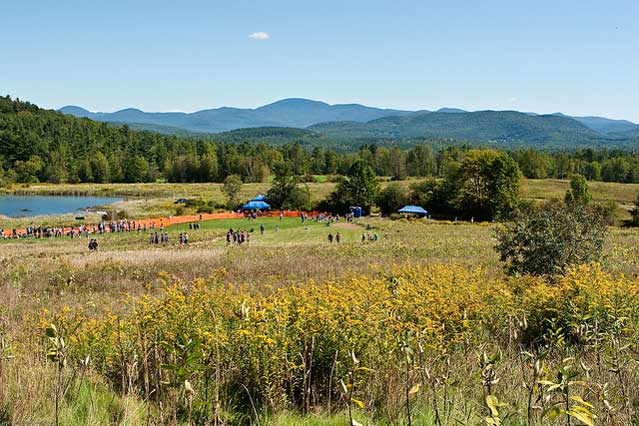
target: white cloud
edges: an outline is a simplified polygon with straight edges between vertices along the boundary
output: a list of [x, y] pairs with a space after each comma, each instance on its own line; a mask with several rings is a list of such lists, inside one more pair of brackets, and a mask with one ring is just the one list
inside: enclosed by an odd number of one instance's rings
[[248, 37], [255, 40], [262, 41], [268, 40], [270, 37], [270, 35], [266, 32], [255, 32], [250, 34], [249, 33]]
[[512, 97], [509, 99], [510, 103], [516, 103], [518, 100], [518, 98], [516, 97]]

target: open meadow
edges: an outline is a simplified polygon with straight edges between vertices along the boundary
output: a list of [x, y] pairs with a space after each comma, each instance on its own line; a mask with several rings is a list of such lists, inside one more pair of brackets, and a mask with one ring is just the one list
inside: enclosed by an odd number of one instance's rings
[[[369, 218], [329, 223], [290, 217], [262, 217], [203, 221], [197, 231], [184, 224], [167, 227], [169, 243], [149, 244], [150, 232], [127, 232], [99, 235], [99, 251], [89, 252], [86, 238], [0, 240], [0, 424], [54, 424], [56, 414], [61, 425], [229, 424], [309, 425], [478, 425], [631, 424], [638, 419], [639, 378], [636, 367], [639, 301], [639, 231], [631, 228], [610, 228], [601, 265], [579, 267], [553, 282], [542, 278], [505, 276], [494, 247], [497, 224], [419, 220]], [[174, 199], [182, 197], [222, 198], [218, 184], [171, 185], [33, 186], [18, 190], [25, 193], [115, 195], [133, 197], [122, 204], [138, 218], [175, 214]], [[522, 192], [527, 199], [561, 197], [567, 186], [564, 181], [526, 181]], [[593, 198], [629, 204], [637, 192], [636, 186], [594, 184]], [[225, 241], [228, 229], [252, 231], [250, 242], [239, 245]], [[314, 198], [326, 196], [333, 183], [311, 184]], [[267, 190], [263, 184], [243, 185], [244, 198]], [[36, 224], [38, 218], [6, 220], [3, 227]], [[189, 246], [177, 244], [180, 233], [189, 233]], [[328, 242], [328, 233], [341, 235], [341, 243]], [[362, 240], [362, 235], [377, 235], [377, 241]]]
[[[175, 215], [177, 206], [174, 202], [180, 198], [208, 200], [214, 204], [224, 204], [224, 198], [221, 183], [192, 183], [188, 184], [162, 183], [141, 183], [139, 184], [43, 184], [15, 185], [0, 189], [0, 193], [15, 195], [62, 195], [85, 196], [111, 196], [125, 198], [122, 202], [117, 203], [108, 209], [110, 214], [113, 209], [125, 212], [127, 217], [134, 218], [155, 217]], [[613, 202], [617, 204], [616, 212], [620, 220], [627, 219], [633, 202], [639, 192], [639, 184], [626, 184], [594, 181], [589, 183], [594, 200], [601, 202]], [[569, 186], [569, 181], [556, 179], [523, 179], [520, 191], [520, 199], [540, 201], [554, 199], [562, 199]], [[0, 225], [7, 229], [13, 226], [75, 224], [74, 215], [50, 217], [13, 219], [4, 218], [0, 221]], [[317, 182], [307, 183], [311, 196], [311, 202], [314, 204], [326, 198], [335, 188], [335, 183], [328, 180], [326, 176], [316, 176]], [[249, 199], [259, 193], [266, 193], [270, 187], [271, 183], [247, 183], [242, 186], [239, 195], [240, 199]], [[415, 178], [397, 182], [407, 188], [420, 182], [422, 179]], [[88, 214], [86, 220], [90, 223], [97, 223], [99, 216]], [[389, 184], [389, 180], [384, 180], [380, 183], [382, 188]]]

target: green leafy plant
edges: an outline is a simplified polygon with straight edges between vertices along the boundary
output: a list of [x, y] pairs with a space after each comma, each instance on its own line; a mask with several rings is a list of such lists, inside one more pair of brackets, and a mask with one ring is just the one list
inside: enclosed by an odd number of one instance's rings
[[579, 372], [575, 367], [574, 362], [574, 358], [566, 358], [558, 369], [556, 379], [543, 379], [538, 382], [545, 388], [549, 405], [544, 414], [551, 420], [562, 417], [565, 418], [567, 426], [571, 426], [573, 418], [589, 426], [594, 426], [594, 420], [596, 417], [593, 412], [593, 405], [585, 401], [576, 393], [577, 389], [585, 387], [584, 381], [576, 380], [579, 376]]

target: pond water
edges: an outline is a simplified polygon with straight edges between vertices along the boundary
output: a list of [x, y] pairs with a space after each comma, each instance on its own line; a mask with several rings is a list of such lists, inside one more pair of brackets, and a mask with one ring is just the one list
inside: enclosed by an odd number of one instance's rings
[[77, 213], [81, 210], [84, 211], [89, 207], [107, 205], [121, 200], [121, 198], [91, 197], [77, 196], [0, 196], [0, 216], [17, 217], [39, 216], [46, 215], [58, 215], [72, 213]]

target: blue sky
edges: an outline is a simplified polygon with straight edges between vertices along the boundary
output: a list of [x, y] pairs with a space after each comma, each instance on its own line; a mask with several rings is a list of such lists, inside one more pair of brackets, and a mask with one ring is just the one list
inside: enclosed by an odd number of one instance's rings
[[560, 111], [575, 115], [601, 115], [639, 122], [639, 4], [638, 0], [470, 1], [379, 1], [341, 0], [303, 1], [185, 0], [33, 1], [5, 1], [0, 7], [0, 91], [55, 109], [72, 103], [96, 111], [112, 111], [132, 106], [149, 111], [189, 111], [222, 106], [255, 107], [286, 97], [303, 97], [333, 103], [360, 103], [373, 106], [408, 109], [434, 109], [446, 106], [470, 109], [512, 109], [545, 113]]

